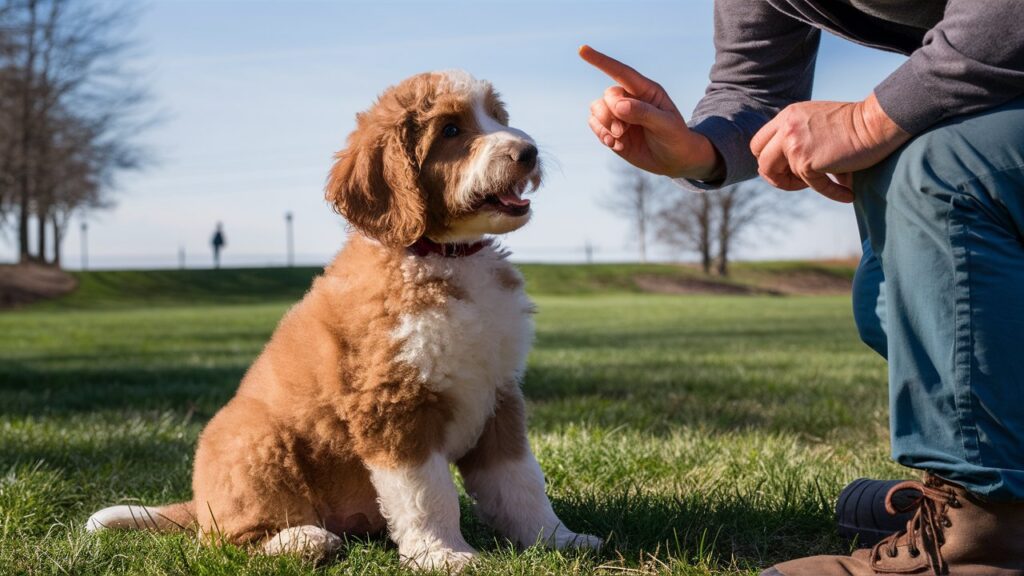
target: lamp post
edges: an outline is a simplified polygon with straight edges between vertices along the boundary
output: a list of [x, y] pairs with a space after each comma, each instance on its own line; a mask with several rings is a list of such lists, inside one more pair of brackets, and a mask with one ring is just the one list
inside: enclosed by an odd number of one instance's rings
[[285, 213], [287, 241], [287, 266], [291, 268], [294, 264], [294, 252], [293, 229], [293, 215], [291, 211]]
[[88, 270], [88, 255], [87, 238], [88, 226], [87, 222], [83, 221], [80, 226], [81, 236], [81, 266], [82, 270]]

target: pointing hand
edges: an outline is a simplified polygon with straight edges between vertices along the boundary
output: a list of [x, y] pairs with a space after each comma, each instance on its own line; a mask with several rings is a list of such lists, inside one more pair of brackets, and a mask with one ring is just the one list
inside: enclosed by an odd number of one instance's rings
[[590, 108], [589, 125], [599, 140], [622, 158], [641, 169], [657, 174], [706, 180], [721, 178], [721, 165], [716, 151], [708, 139], [702, 135], [691, 131], [672, 100], [660, 85], [644, 76], [631, 67], [584, 44], [579, 51], [581, 57], [613, 79], [617, 83], [605, 90], [603, 97], [593, 101]]

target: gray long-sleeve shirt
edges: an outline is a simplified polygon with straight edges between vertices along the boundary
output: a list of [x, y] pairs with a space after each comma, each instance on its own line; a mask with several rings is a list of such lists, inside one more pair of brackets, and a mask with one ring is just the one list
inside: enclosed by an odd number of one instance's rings
[[748, 148], [751, 137], [786, 105], [810, 99], [821, 29], [864, 45], [909, 55], [909, 59], [873, 90], [883, 110], [903, 129], [913, 135], [944, 119], [987, 109], [1024, 94], [1024, 0], [716, 0], [714, 15], [716, 57], [707, 91], [689, 120], [692, 129], [708, 137], [725, 161], [725, 180], [711, 184], [688, 180], [680, 183], [700, 189], [719, 187], [756, 176], [756, 160]]

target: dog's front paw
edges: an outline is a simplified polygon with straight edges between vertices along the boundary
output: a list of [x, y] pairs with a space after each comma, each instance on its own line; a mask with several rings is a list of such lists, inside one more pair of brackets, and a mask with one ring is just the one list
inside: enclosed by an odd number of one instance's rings
[[451, 574], [457, 574], [476, 558], [476, 554], [471, 551], [458, 551], [446, 548], [426, 550], [408, 554], [401, 553], [402, 563], [411, 568], [432, 571], [442, 571]]
[[549, 540], [549, 546], [560, 550], [565, 549], [592, 549], [596, 550], [602, 546], [603, 542], [599, 537], [586, 534], [578, 534], [563, 528], [559, 528], [555, 533], [553, 538]]

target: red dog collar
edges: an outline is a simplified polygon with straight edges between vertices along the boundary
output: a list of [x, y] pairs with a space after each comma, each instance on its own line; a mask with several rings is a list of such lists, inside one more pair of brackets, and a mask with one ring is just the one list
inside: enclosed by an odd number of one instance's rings
[[441, 243], [435, 242], [426, 237], [422, 237], [407, 248], [409, 252], [421, 257], [431, 254], [437, 254], [449, 258], [465, 257], [476, 253], [485, 247], [491, 244], [491, 240], [483, 240], [471, 243]]

